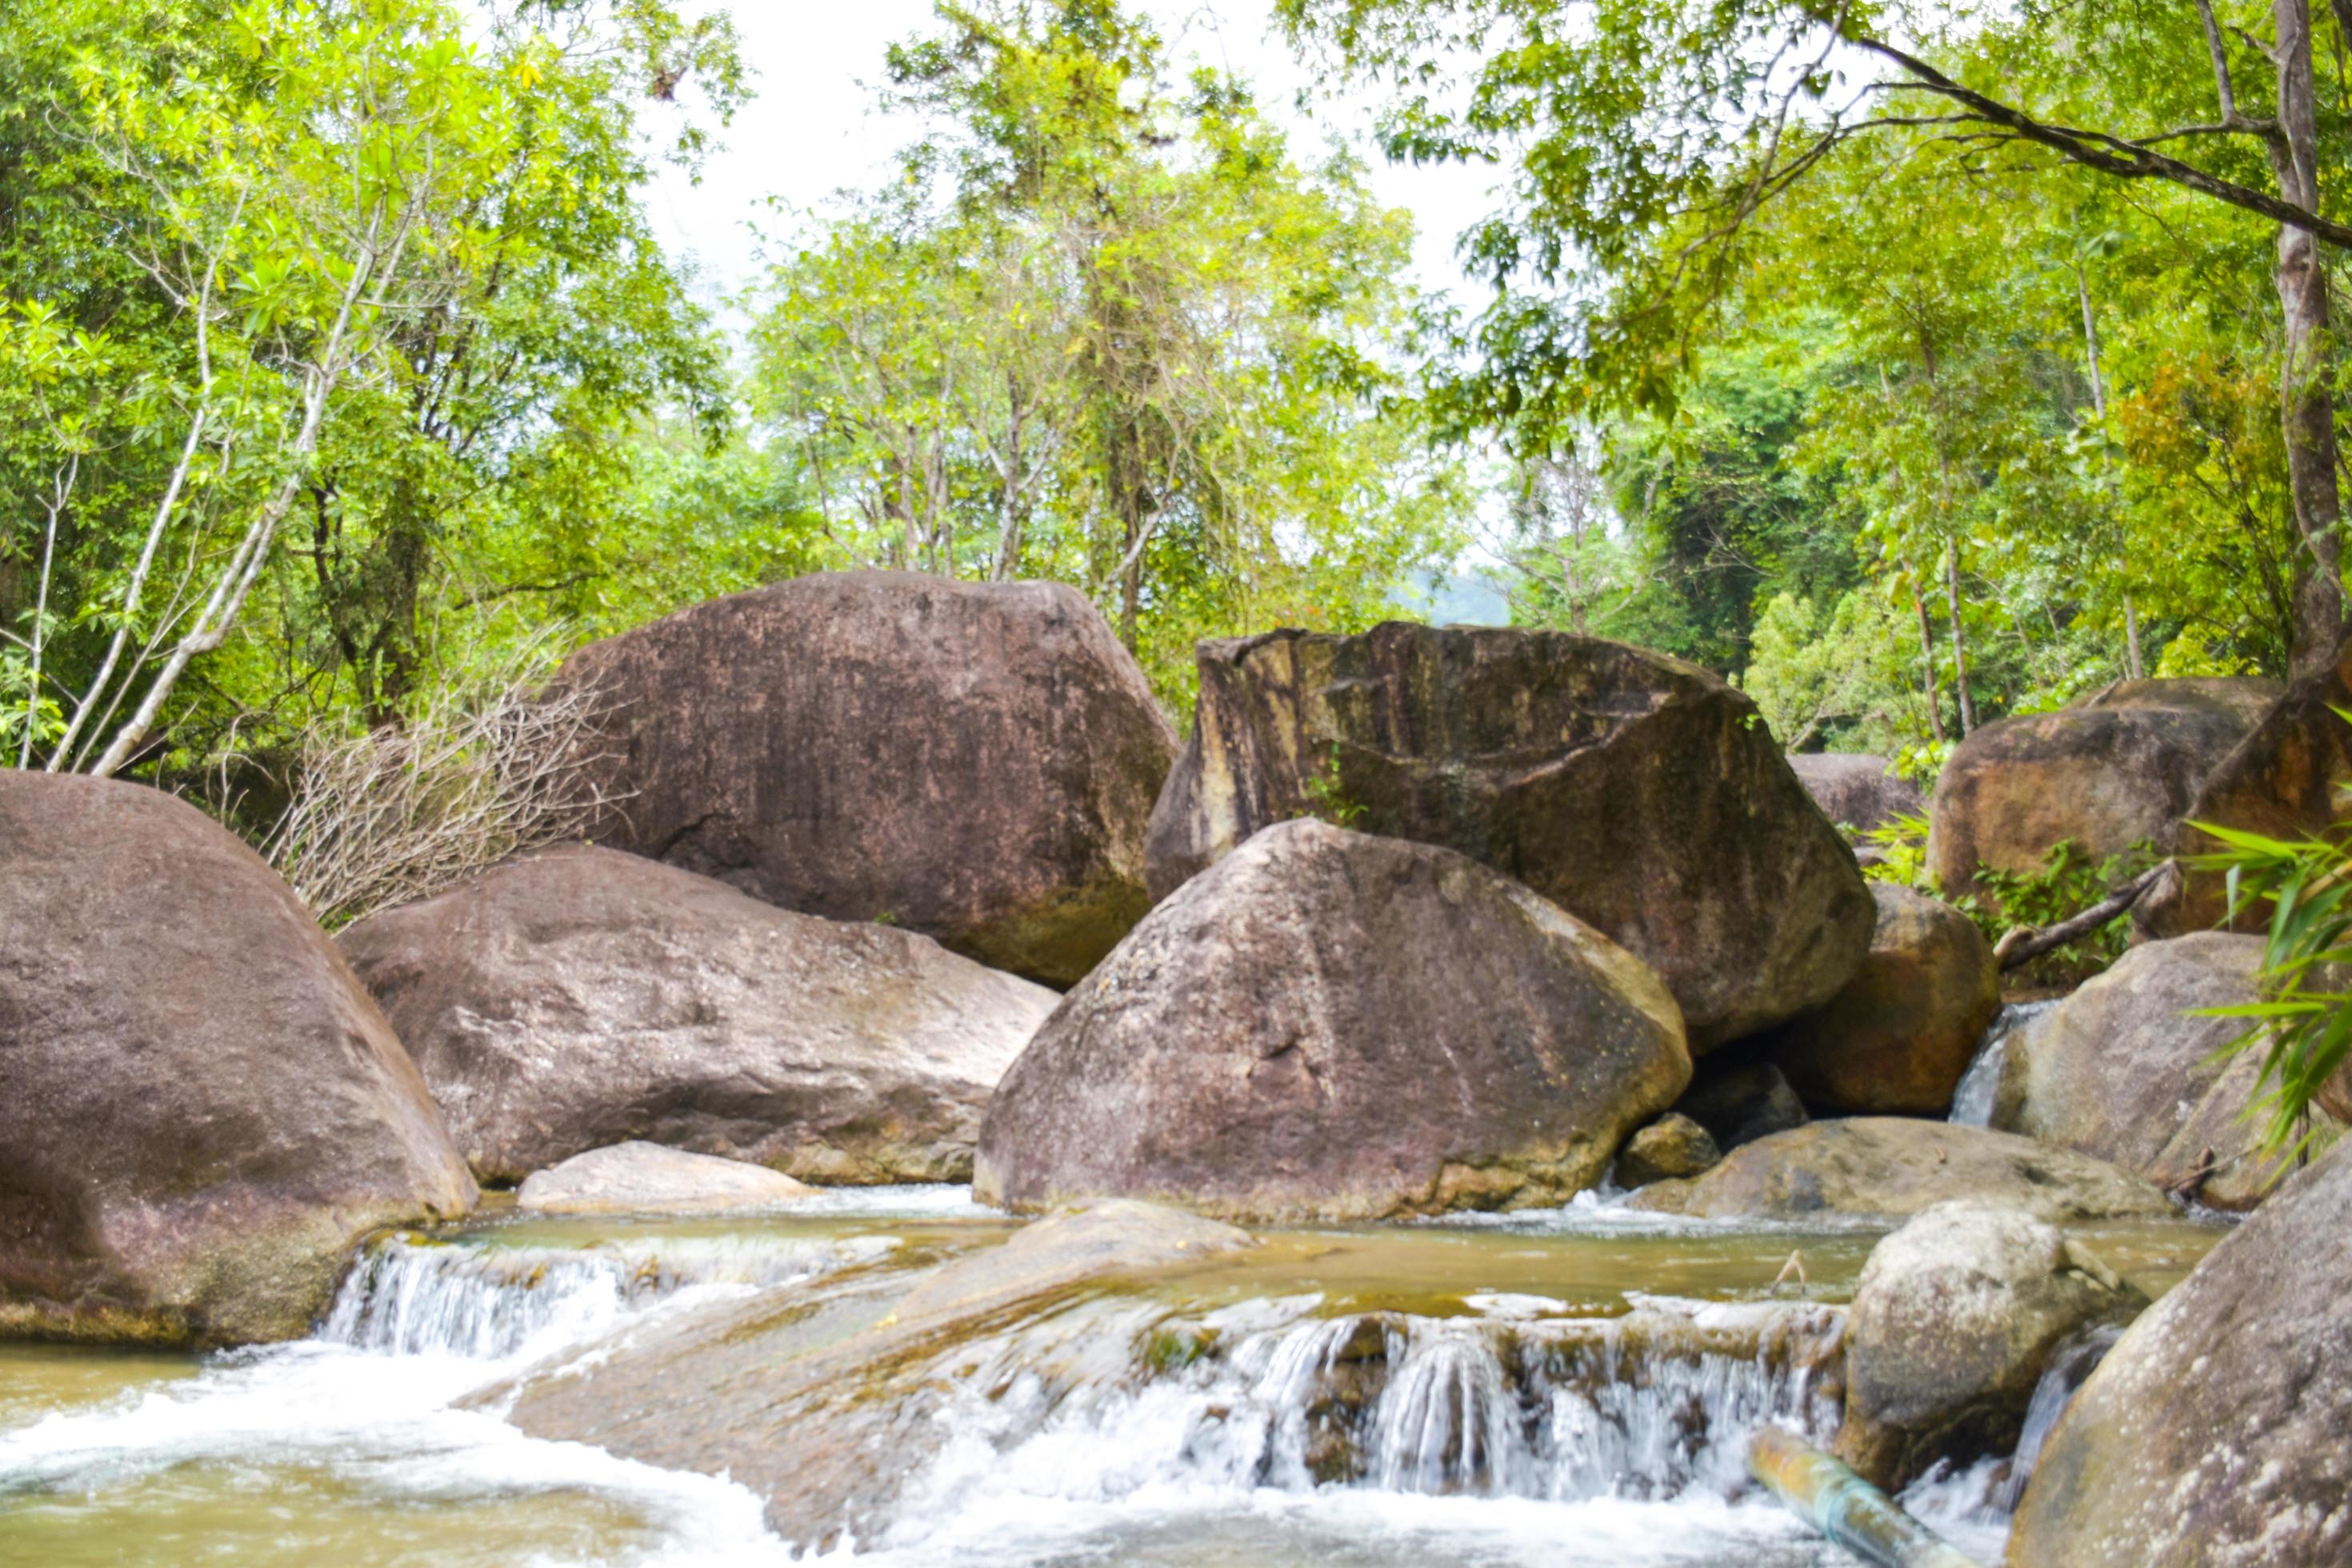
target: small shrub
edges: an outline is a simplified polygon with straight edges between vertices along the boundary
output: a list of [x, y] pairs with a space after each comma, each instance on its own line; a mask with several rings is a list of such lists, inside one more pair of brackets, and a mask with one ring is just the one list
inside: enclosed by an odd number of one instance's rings
[[533, 678], [545, 662], [543, 642], [528, 645], [436, 689], [400, 722], [353, 735], [319, 730], [305, 737], [290, 804], [262, 847], [265, 855], [322, 923], [331, 930], [379, 910], [426, 898], [517, 853], [577, 837], [607, 802], [585, 784], [593, 764], [602, 760], [598, 731], [603, 707], [593, 691], [572, 689], [551, 700], [541, 696]]

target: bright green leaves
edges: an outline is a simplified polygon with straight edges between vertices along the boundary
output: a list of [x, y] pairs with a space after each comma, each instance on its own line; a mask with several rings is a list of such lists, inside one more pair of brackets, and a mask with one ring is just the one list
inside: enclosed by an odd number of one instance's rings
[[2261, 1002], [2208, 1010], [2208, 1016], [2246, 1018], [2250, 1028], [2227, 1049], [2231, 1052], [2263, 1051], [2259, 1097], [2248, 1111], [2263, 1119], [2263, 1142], [2269, 1151], [2301, 1152], [2314, 1135], [2311, 1109], [2322, 1088], [2352, 1060], [2352, 988], [2347, 988], [2344, 965], [2352, 964], [2352, 869], [2342, 837], [2289, 842], [2209, 824], [2192, 825], [2224, 846], [2221, 850], [2188, 860], [2191, 869], [2225, 874], [2231, 921], [2267, 913]]
[[1288, 623], [1354, 628], [1381, 616], [1414, 571], [1450, 554], [1461, 502], [1449, 464], [1430, 458], [1400, 373], [1413, 299], [1405, 283], [1410, 226], [1372, 201], [1352, 160], [1303, 165], [1238, 82], [1207, 72], [1172, 82], [1156, 34], [1112, 0], [1070, 0], [1046, 8], [946, 5], [940, 30], [893, 48], [889, 68], [898, 102], [926, 120], [899, 183], [813, 226], [771, 281], [758, 330], [757, 408], [822, 496], [831, 533], [848, 557], [970, 576], [1045, 576], [1076, 584], [1101, 605], [1172, 704], [1188, 702], [1192, 646], [1198, 637]]

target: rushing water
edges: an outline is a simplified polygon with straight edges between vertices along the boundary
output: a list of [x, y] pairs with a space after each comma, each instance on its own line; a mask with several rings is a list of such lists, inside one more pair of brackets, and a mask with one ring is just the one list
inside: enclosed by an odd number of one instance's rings
[[1990, 1125], [2011, 1040], [2059, 1004], [2054, 1000], [2004, 1005], [1989, 1027], [1956, 1090], [1948, 1120], [1953, 1123], [1983, 1127]]
[[[1592, 1204], [1502, 1223], [1293, 1233], [1171, 1281], [1084, 1295], [973, 1340], [912, 1419], [935, 1423], [939, 1441], [917, 1446], [887, 1526], [830, 1545], [828, 1558], [870, 1563], [1415, 1564], [1819, 1564], [1841, 1560], [1742, 1479], [1746, 1436], [1767, 1421], [1828, 1435], [1837, 1414], [1817, 1361], [1872, 1237], [1634, 1219]], [[801, 1560], [763, 1524], [761, 1499], [724, 1479], [657, 1468], [582, 1445], [530, 1438], [503, 1418], [501, 1400], [518, 1384], [578, 1376], [636, 1342], [731, 1301], [805, 1293], [858, 1270], [914, 1272], [1010, 1232], [952, 1190], [836, 1198], [813, 1214], [738, 1223], [546, 1223], [496, 1216], [450, 1238], [391, 1238], [356, 1265], [318, 1335], [306, 1342], [200, 1359], [0, 1346], [0, 1562], [433, 1564], [773, 1563]], [[1982, 1550], [1999, 1547], [2007, 1476], [1988, 1471], [1936, 1480], [1916, 1499]], [[2184, 1226], [2134, 1226], [2091, 1238], [2128, 1274], [2160, 1289], [2195, 1261], [2207, 1238]], [[2087, 1367], [2088, 1349], [2037, 1400], [2032, 1445]], [[1790, 1250], [1803, 1250], [1814, 1288], [1806, 1300], [1769, 1286]]]

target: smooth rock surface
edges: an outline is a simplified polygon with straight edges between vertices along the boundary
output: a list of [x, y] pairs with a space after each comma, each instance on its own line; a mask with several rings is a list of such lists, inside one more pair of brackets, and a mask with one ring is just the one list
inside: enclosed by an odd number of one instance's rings
[[2069, 1405], [2044, 1447], [2015, 1515], [2008, 1562], [2021, 1568], [2259, 1568], [2352, 1562], [2352, 1155], [2340, 1148], [2290, 1181], [2136, 1322]]
[[476, 1191], [401, 1043], [312, 919], [276, 874], [242, 842], [184, 801], [144, 785], [0, 769], [0, 1332], [160, 1344], [217, 1345], [302, 1337], [326, 1305], [353, 1243], [378, 1227], [461, 1216], [473, 1207]]
[[2259, 1153], [2262, 1123], [2244, 1117], [2257, 1092], [2263, 1051], [2259, 1047], [2218, 1063], [2214, 1058], [2248, 1027], [2246, 1020], [2196, 1016], [2198, 1010], [2257, 1001], [2262, 938], [2206, 932], [2137, 946], [2011, 1040], [1993, 1102], [1992, 1125], [2097, 1156], [2213, 1208], [2242, 1211], [2258, 1205], [2273, 1185], [2278, 1162]]
[[1026, 1209], [1111, 1194], [1173, 1203], [1231, 1219], [1360, 1218], [1562, 1202], [1597, 1182], [1629, 1131], [1668, 1108], [1691, 1071], [1673, 1000], [1647, 966], [1519, 884], [1450, 850], [1297, 820], [1266, 829], [1165, 901], [1055, 1012], [1001, 1083], [982, 1126], [974, 1187], [981, 1200]]
[[1888, 759], [1884, 756], [1825, 752], [1791, 754], [1789, 760], [1793, 772], [1830, 821], [1856, 834], [1865, 834], [1892, 823], [1899, 816], [1925, 816], [1928, 805], [1917, 784], [1890, 772]]
[[610, 849], [573, 847], [510, 862], [437, 898], [383, 912], [345, 929], [340, 942], [411, 1049], [466, 1156], [482, 1180], [514, 1181], [588, 1150], [635, 1139], [766, 1165], [808, 1181], [847, 1183], [964, 1180], [988, 1094], [1057, 1000], [1049, 990], [967, 961], [913, 931], [789, 913], [707, 878]]
[[630, 1142], [588, 1152], [526, 1177], [517, 1195], [517, 1207], [534, 1212], [573, 1215], [711, 1214], [771, 1207], [812, 1195], [814, 1190], [777, 1172], [746, 1163], [684, 1152], [652, 1143]]
[[1703, 1051], [1828, 1001], [1853, 973], [1867, 948], [1872, 910], [1853, 854], [1803, 789], [1748, 698], [1710, 673], [1660, 654], [1563, 633], [1388, 624], [1354, 637], [1291, 631], [1201, 644], [1195, 735], [1153, 814], [1149, 846], [1152, 892], [1161, 898], [1255, 834], [1289, 818], [1319, 814], [1370, 833], [1453, 847], [1525, 883], [1653, 965], [1678, 1000], [1694, 1050]]
[[1998, 721], [1979, 727], [1957, 747], [1938, 778], [1932, 807], [1927, 861], [1948, 896], [1979, 892], [1979, 866], [2020, 875], [2040, 872], [2055, 846], [2071, 839], [2095, 862], [2147, 840], [2159, 858], [2172, 853], [2206, 779], [2255, 727], [2281, 692], [2276, 683], [2249, 679], [2202, 678], [2121, 683], [2063, 710]]
[[1144, 913], [1144, 829], [1175, 751], [1175, 737], [1138, 666], [1085, 597], [1061, 584], [966, 584], [920, 573], [824, 573], [702, 604], [575, 653], [558, 674], [557, 688], [590, 687], [609, 708], [593, 783], [614, 799], [591, 837], [724, 880], [780, 907], [844, 921], [888, 921], [990, 965], [1062, 985], [1079, 979]]
[[2126, 1321], [2147, 1305], [2146, 1296], [2053, 1226], [2017, 1209], [1955, 1201], [1928, 1207], [1876, 1245], [1864, 1267], [1847, 1315], [1845, 1415], [1835, 1444], [1837, 1456], [1880, 1488], [1897, 1491], [1941, 1460], [1958, 1468], [2014, 1451], [2035, 1386], [2058, 1351], [2089, 1329]]
[[1632, 1207], [1719, 1219], [1801, 1219], [1810, 1216], [1906, 1216], [1946, 1200], [1965, 1198], [2004, 1205], [2051, 1221], [2170, 1216], [2176, 1209], [2159, 1189], [2101, 1160], [2001, 1131], [1907, 1118], [1856, 1118], [1816, 1122], [1746, 1144], [1696, 1181], [1660, 1183], [1633, 1194]]
[[1663, 1180], [1695, 1177], [1712, 1166], [1723, 1157], [1707, 1130], [1687, 1116], [1671, 1112], [1636, 1131], [1618, 1155], [1614, 1173], [1619, 1184], [1632, 1189]]
[[1947, 902], [1881, 881], [1871, 886], [1878, 914], [1871, 949], [1860, 970], [1828, 1005], [1784, 1024], [1770, 1036], [1769, 1056], [1807, 1107], [1817, 1113], [1943, 1116], [2000, 1003], [2000, 973], [1992, 951], [1973, 921]]
[[[527, 1381], [512, 1405], [511, 1421], [532, 1436], [584, 1442], [659, 1467], [724, 1474], [766, 1498], [769, 1524], [792, 1542], [829, 1548], [845, 1531], [869, 1539], [891, 1515], [899, 1489], [950, 1436], [946, 1387], [982, 1334], [1094, 1280], [1138, 1279], [1237, 1253], [1255, 1245], [1246, 1232], [1150, 1205], [1112, 1202], [1037, 1221], [1005, 1241], [924, 1273], [854, 1273], [801, 1291], [707, 1310], [645, 1334], [580, 1372]], [[1042, 1357], [1024, 1361], [1029, 1376], [1054, 1377]], [[1088, 1346], [1124, 1362], [1127, 1344]]]

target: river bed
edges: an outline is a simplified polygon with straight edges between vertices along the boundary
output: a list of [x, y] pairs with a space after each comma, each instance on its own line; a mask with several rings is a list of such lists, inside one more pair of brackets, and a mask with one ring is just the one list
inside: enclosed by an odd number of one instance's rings
[[[815, 1560], [907, 1565], [1119, 1563], [1203, 1568], [1294, 1563], [1384, 1568], [1723, 1564], [1773, 1568], [1846, 1563], [1742, 1477], [1745, 1436], [1767, 1420], [1827, 1432], [1835, 1410], [1801, 1368], [1596, 1342], [1591, 1335], [1654, 1298], [1709, 1303], [1843, 1302], [1877, 1231], [1743, 1226], [1634, 1215], [1590, 1197], [1564, 1209], [1458, 1222], [1268, 1233], [1263, 1248], [1173, 1278], [1095, 1291], [975, 1346], [929, 1419], [949, 1428], [909, 1462], [902, 1505], [884, 1528], [796, 1552], [767, 1529], [761, 1497], [730, 1481], [523, 1435], [501, 1413], [517, 1385], [579, 1374], [639, 1337], [724, 1304], [807, 1292], [848, 1271], [918, 1270], [1003, 1239], [1015, 1226], [952, 1187], [840, 1192], [794, 1213], [722, 1222], [550, 1221], [494, 1205], [461, 1230], [383, 1243], [352, 1272], [327, 1322], [305, 1342], [201, 1357], [0, 1344], [0, 1560], [32, 1563], [442, 1564], [761, 1564]], [[1348, 1479], [1335, 1480], [1309, 1430], [1315, 1373], [1366, 1331], [1383, 1337], [1386, 1379], [1361, 1414]], [[2177, 1282], [2221, 1233], [2185, 1222], [2083, 1227], [2075, 1233], [2152, 1295]], [[1988, 1563], [1998, 1557], [2005, 1525], [1981, 1473], [1915, 1487], [1910, 1505]], [[1090, 1370], [1050, 1385], [1024, 1373], [1024, 1357], [1069, 1354]], [[1807, 1285], [1774, 1282], [1799, 1252]]]

